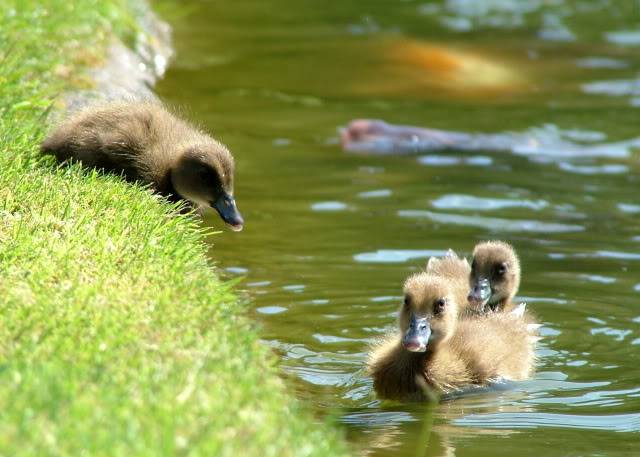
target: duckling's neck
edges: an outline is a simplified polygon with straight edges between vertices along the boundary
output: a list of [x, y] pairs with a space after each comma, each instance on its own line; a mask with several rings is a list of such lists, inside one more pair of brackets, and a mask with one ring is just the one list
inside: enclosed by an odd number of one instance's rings
[[428, 360], [432, 357], [432, 351], [420, 352], [411, 352], [401, 347], [401, 359], [398, 365], [400, 369], [396, 382], [399, 384], [394, 390], [404, 393], [400, 397], [409, 399], [413, 398], [420, 399], [423, 397], [424, 385], [426, 383], [425, 372], [425, 368], [428, 364]]
[[493, 303], [487, 303], [486, 308], [487, 311], [498, 312], [503, 311], [508, 308], [511, 301], [510, 297], [504, 297]]
[[433, 349], [428, 349], [424, 352], [412, 352], [404, 350], [406, 361], [406, 366], [411, 368], [414, 371], [422, 371], [426, 362], [432, 358], [433, 354]]
[[182, 200], [182, 198], [177, 191], [174, 186], [171, 177], [172, 169], [169, 169], [159, 181], [157, 190], [169, 200], [172, 202], [177, 202]]
[[425, 367], [427, 367], [438, 349], [438, 344], [430, 343], [425, 352], [410, 352], [403, 348], [402, 348], [404, 359], [403, 364], [411, 375], [421, 374], [425, 374]]
[[374, 387], [380, 396], [384, 398], [403, 400], [422, 400], [424, 396], [424, 389], [427, 382], [425, 371], [427, 361], [432, 355], [431, 351], [423, 352], [411, 352], [406, 350], [402, 343], [402, 338], [400, 335], [385, 355], [377, 359], [373, 369]]

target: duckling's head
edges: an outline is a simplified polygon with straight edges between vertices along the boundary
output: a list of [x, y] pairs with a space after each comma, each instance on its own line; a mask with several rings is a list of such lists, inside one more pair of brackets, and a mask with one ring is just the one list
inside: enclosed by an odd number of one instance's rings
[[402, 343], [405, 349], [411, 352], [423, 352], [450, 338], [454, 331], [457, 318], [458, 308], [451, 290], [446, 281], [439, 277], [424, 272], [411, 276], [404, 284], [404, 302], [400, 309], [399, 326], [403, 336]]
[[513, 247], [507, 243], [500, 241], [490, 241], [480, 243], [474, 248], [471, 268], [469, 302], [484, 311], [488, 308], [493, 311], [502, 310], [507, 302], [512, 300], [518, 290], [520, 281], [520, 263]]
[[202, 145], [190, 146], [180, 155], [171, 171], [171, 181], [177, 193], [182, 197], [204, 207], [210, 207], [216, 210], [222, 219], [235, 231], [242, 230], [244, 221], [236, 206], [235, 200], [233, 196], [234, 172], [235, 167], [233, 157], [225, 146], [214, 141]]

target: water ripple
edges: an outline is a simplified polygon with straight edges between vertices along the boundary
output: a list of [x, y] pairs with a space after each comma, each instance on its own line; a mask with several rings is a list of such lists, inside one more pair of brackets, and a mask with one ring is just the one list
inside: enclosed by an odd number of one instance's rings
[[275, 314], [279, 314], [283, 312], [287, 311], [287, 308], [279, 306], [263, 306], [265, 307], [260, 307], [256, 308], [256, 311], [262, 314], [272, 315]]
[[440, 257], [445, 255], [447, 251], [441, 250], [386, 250], [385, 249], [372, 252], [359, 253], [353, 256], [353, 258], [356, 262], [367, 263], [401, 263], [416, 259], [434, 257]]
[[617, 69], [621, 69], [628, 68], [629, 64], [623, 60], [610, 58], [606, 57], [585, 57], [587, 58], [578, 59], [576, 62], [577, 66], [584, 68], [596, 68]]
[[411, 413], [400, 411], [379, 411], [375, 412], [357, 412], [343, 415], [340, 420], [344, 423], [365, 426], [386, 425], [407, 422], [414, 422], [418, 420]]
[[469, 157], [433, 155], [424, 155], [417, 158], [418, 162], [427, 166], [451, 166], [464, 164], [466, 165], [484, 167], [491, 165], [493, 162], [493, 158], [486, 156], [473, 156]]
[[337, 371], [333, 372], [324, 367], [318, 369], [301, 366], [296, 367], [287, 367], [288, 371], [293, 372], [303, 380], [311, 384], [326, 386], [342, 386], [349, 385], [351, 378], [351, 374]]
[[615, 44], [625, 46], [640, 46], [640, 30], [623, 30], [621, 31], [616, 31], [608, 32], [604, 35], [608, 41]]
[[380, 190], [376, 190], [361, 192], [358, 195], [359, 198], [363, 198], [367, 199], [374, 198], [383, 198], [388, 197], [392, 195], [392, 191], [389, 189], [378, 189]]
[[318, 202], [311, 205], [311, 209], [314, 211], [343, 211], [348, 207], [345, 203], [337, 201], [326, 201], [324, 202]]
[[612, 259], [627, 260], [640, 260], [640, 254], [636, 253], [614, 251], [600, 250], [602, 251], [597, 251], [592, 255], [595, 257], [599, 257]]
[[334, 335], [327, 335], [316, 333], [312, 335], [314, 339], [324, 344], [345, 343], [359, 342], [368, 343], [372, 342], [368, 339], [356, 338], [343, 337]]
[[510, 232], [526, 232], [557, 233], [577, 232], [586, 230], [583, 226], [572, 224], [550, 223], [533, 220], [521, 220], [483, 217], [431, 212], [424, 210], [399, 210], [398, 215], [402, 217], [421, 218], [426, 218], [438, 223], [468, 226], [484, 228], [488, 230]]
[[615, 390], [607, 391], [594, 391], [586, 392], [581, 395], [575, 396], [567, 396], [546, 398], [524, 399], [524, 403], [549, 404], [559, 404], [561, 405], [570, 404], [574, 406], [615, 406], [623, 404], [625, 396], [640, 393], [640, 388]]
[[599, 258], [619, 260], [640, 260], [640, 254], [636, 253], [616, 251], [600, 250], [600, 251], [581, 253], [570, 254], [560, 253], [548, 253], [549, 258], [555, 259], [578, 258], [584, 259], [585, 258]]
[[604, 284], [611, 284], [616, 282], [617, 278], [608, 276], [589, 274], [580, 274], [579, 277], [588, 281], [593, 282]]
[[526, 208], [534, 210], [539, 210], [548, 206], [548, 202], [541, 200], [510, 199], [490, 198], [485, 198], [469, 195], [453, 194], [449, 194], [432, 201], [431, 205], [436, 208], [441, 209], [470, 209], [486, 211], [509, 208]]
[[487, 428], [563, 428], [593, 430], [607, 430], [619, 432], [635, 432], [640, 431], [640, 413], [612, 415], [580, 415], [527, 412], [518, 412], [516, 413], [474, 414], [452, 421], [458, 425]]
[[622, 341], [633, 331], [629, 330], [625, 330], [617, 329], [609, 327], [602, 327], [598, 328], [593, 328], [589, 330], [592, 335], [602, 334], [613, 337], [617, 341]]
[[599, 81], [583, 84], [582, 89], [585, 93], [592, 94], [615, 96], [625, 96], [640, 95], [640, 80], [634, 79], [632, 80], [615, 80]]
[[558, 163], [558, 165], [561, 170], [572, 173], [588, 175], [605, 174], [621, 174], [629, 171], [629, 167], [621, 164], [607, 164], [596, 166], [575, 165], [565, 162]]
[[640, 205], [634, 204], [622, 203], [618, 203], [617, 206], [620, 211], [627, 213], [640, 213]]

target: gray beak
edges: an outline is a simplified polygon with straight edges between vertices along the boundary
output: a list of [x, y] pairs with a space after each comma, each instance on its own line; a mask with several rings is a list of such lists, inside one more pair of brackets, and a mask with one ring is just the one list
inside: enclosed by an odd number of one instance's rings
[[426, 318], [418, 318], [413, 314], [412, 314], [409, 327], [404, 336], [402, 342], [405, 349], [411, 352], [424, 352], [426, 351], [431, 332], [429, 320]]
[[483, 309], [491, 297], [491, 288], [490, 281], [485, 278], [479, 278], [476, 282], [472, 287], [469, 293], [468, 298], [469, 302], [481, 305]]
[[243, 217], [242, 217], [237, 208], [234, 198], [230, 195], [226, 193], [222, 193], [216, 200], [211, 203], [211, 207], [216, 210], [224, 222], [230, 226], [232, 230], [237, 231], [242, 230], [244, 223]]

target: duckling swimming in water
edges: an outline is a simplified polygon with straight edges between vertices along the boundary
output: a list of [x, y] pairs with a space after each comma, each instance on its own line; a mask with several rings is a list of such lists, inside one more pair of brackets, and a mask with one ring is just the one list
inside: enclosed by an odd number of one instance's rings
[[504, 241], [488, 241], [477, 244], [473, 250], [470, 279], [470, 289], [468, 297], [468, 301], [482, 311], [508, 311], [514, 308], [513, 299], [519, 288], [521, 272], [519, 259], [513, 247]]
[[174, 201], [185, 199], [199, 206], [214, 208], [223, 220], [235, 231], [242, 230], [244, 222], [233, 197], [235, 168], [233, 156], [225, 146], [172, 114], [160, 104], [149, 102], [121, 101], [90, 107], [72, 116], [56, 128], [42, 143], [41, 152], [55, 156], [59, 162], [80, 161], [84, 166], [122, 174], [127, 180], [148, 183], [159, 193]]
[[535, 328], [530, 327], [522, 317], [522, 312], [504, 313], [489, 313], [482, 315], [460, 316], [460, 306], [455, 298], [456, 294], [445, 278], [425, 272], [409, 277], [404, 286], [405, 299], [400, 309], [399, 332], [388, 337], [373, 349], [369, 356], [368, 370], [374, 380], [374, 388], [380, 398], [400, 400], [423, 400], [429, 397], [428, 393], [434, 390], [440, 393], [448, 393], [473, 387], [487, 386], [492, 382], [500, 380], [525, 380], [532, 374], [535, 360], [534, 350], [536, 341]]
[[432, 275], [442, 277], [450, 286], [456, 300], [460, 307], [460, 312], [470, 311], [473, 312], [475, 304], [467, 301], [469, 289], [469, 278], [471, 271], [470, 265], [465, 258], [460, 258], [453, 250], [449, 249], [443, 257], [430, 257], [426, 267], [426, 272]]

